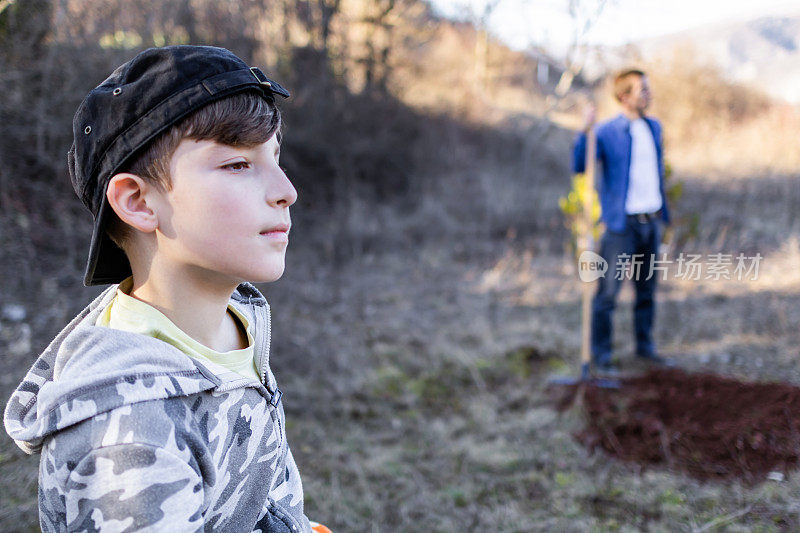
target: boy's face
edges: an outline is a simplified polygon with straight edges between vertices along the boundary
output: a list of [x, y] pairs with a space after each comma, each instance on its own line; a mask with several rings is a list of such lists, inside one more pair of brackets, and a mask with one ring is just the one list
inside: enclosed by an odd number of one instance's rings
[[644, 115], [651, 102], [652, 97], [648, 80], [645, 76], [633, 75], [631, 81], [631, 92], [624, 96], [623, 95], [622, 104], [631, 111], [640, 115]]
[[267, 282], [277, 280], [283, 274], [290, 222], [289, 206], [297, 200], [297, 193], [278, 163], [280, 146], [274, 134], [267, 142], [250, 148], [233, 147], [206, 140], [183, 139], [173, 155], [170, 164], [172, 188], [157, 195], [158, 230], [157, 235], [158, 248], [156, 260], [177, 275], [197, 276], [212, 283]]

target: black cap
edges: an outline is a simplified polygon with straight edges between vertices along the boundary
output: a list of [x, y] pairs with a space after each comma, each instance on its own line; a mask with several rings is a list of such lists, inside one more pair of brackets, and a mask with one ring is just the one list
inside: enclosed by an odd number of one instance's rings
[[274, 81], [268, 78], [257, 67], [251, 67], [231, 52], [222, 48], [206, 46], [169, 46], [145, 50], [118, 68], [83, 100], [73, 119], [74, 140], [68, 154], [69, 171], [74, 190], [94, 216], [94, 227], [84, 279], [85, 286], [119, 282], [131, 274], [131, 268], [123, 251], [107, 236], [105, 228], [112, 210], [107, 204], [106, 191], [110, 178], [121, 170], [128, 159], [160, 134], [194, 111], [218, 99], [247, 90], [258, 90], [266, 100], [273, 101], [275, 94], [288, 98], [289, 92]]

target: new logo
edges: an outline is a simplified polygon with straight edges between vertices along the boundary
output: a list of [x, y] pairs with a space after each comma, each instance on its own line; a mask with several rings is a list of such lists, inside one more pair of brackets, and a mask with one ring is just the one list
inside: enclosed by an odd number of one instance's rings
[[578, 272], [580, 280], [584, 282], [591, 282], [605, 276], [605, 274], [608, 270], [608, 262], [596, 253], [588, 250], [581, 253], [578, 260]]

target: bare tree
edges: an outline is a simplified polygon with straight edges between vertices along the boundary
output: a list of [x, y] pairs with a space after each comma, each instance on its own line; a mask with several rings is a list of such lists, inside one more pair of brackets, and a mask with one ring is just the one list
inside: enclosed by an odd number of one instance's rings
[[576, 78], [584, 68], [587, 55], [588, 46], [586, 42], [587, 34], [600, 18], [609, 0], [569, 0], [567, 6], [568, 12], [572, 20], [573, 31], [571, 40], [565, 55], [563, 70], [553, 93], [547, 97], [547, 104], [542, 115], [543, 120], [532, 127], [531, 133], [527, 137], [524, 161], [528, 161], [530, 154], [549, 132], [552, 125], [552, 115], [560, 106], [571, 89]]
[[365, 88], [369, 90], [375, 90], [379, 92], [386, 92], [389, 73], [388, 62], [391, 51], [393, 25], [389, 17], [398, 5], [397, 0], [377, 0], [372, 3], [372, 8], [362, 20], [367, 25], [366, 54], [363, 60], [365, 68]]
[[[491, 16], [499, 5], [502, 0], [487, 0], [484, 4], [483, 9], [474, 18], [475, 24], [477, 31], [475, 49], [475, 81], [478, 89], [487, 84], [489, 80], [488, 73], [488, 67], [489, 35], [488, 26]], [[479, 89], [478, 94], [484, 94]]]
[[[563, 97], [568, 93], [576, 76], [580, 73], [585, 64], [586, 52], [586, 44], [585, 39], [587, 34], [600, 18], [608, 0], [569, 0], [568, 10], [573, 22], [573, 37], [566, 54], [565, 68], [555, 88], [552, 107], [555, 108]], [[549, 113], [553, 110], [549, 108]]]

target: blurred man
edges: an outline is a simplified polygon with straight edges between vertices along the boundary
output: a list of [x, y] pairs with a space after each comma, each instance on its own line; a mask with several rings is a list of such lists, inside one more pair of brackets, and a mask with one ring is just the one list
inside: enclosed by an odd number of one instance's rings
[[[644, 115], [652, 99], [646, 73], [636, 69], [626, 69], [615, 76], [614, 94], [621, 107], [621, 114], [596, 126], [596, 153], [601, 169], [597, 183], [605, 232], [601, 240], [600, 254], [609, 264], [605, 277], [601, 277], [592, 305], [591, 349], [595, 370], [605, 375], [618, 372], [612, 361], [612, 322], [616, 299], [624, 278], [632, 279], [637, 289], [634, 314], [637, 357], [656, 365], [672, 366], [672, 362], [659, 356], [656, 351], [652, 335], [655, 306], [654, 296], [657, 276], [651, 272], [652, 261], [656, 258], [663, 225], [669, 222], [664, 185], [664, 172], [661, 125], [656, 119]], [[573, 156], [573, 170], [577, 173], [585, 172], [586, 133], [594, 124], [594, 109], [588, 113], [585, 130], [576, 139]]]

